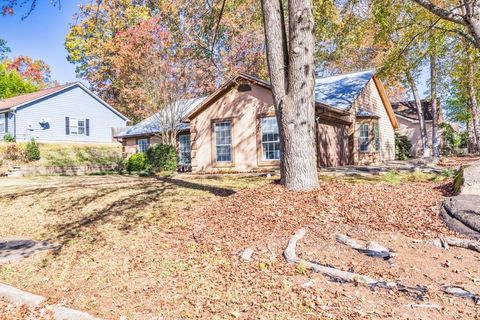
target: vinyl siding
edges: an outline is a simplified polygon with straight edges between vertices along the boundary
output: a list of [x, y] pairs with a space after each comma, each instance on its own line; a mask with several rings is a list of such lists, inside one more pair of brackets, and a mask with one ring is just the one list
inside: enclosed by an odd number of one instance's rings
[[[16, 133], [17, 141], [25, 141], [34, 138], [40, 141], [58, 141], [75, 142], [112, 143], [112, 128], [121, 127], [126, 126], [126, 121], [113, 111], [78, 86], [74, 86], [66, 90], [24, 106], [18, 108], [16, 114], [17, 119], [16, 124]], [[89, 119], [89, 136], [83, 135], [66, 135], [66, 117], [77, 119]], [[45, 128], [40, 127], [40, 119], [47, 118], [49, 126]], [[13, 118], [9, 122], [9, 131], [13, 133]]]
[[[352, 113], [352, 118], [360, 108], [371, 112], [379, 117], [378, 121], [380, 137], [380, 151], [377, 158], [375, 157], [377, 161], [386, 161], [395, 159], [395, 146], [394, 129], [375, 83], [372, 78], [367, 84], [357, 99], [354, 101]], [[364, 156], [357, 151], [359, 150], [358, 143], [358, 123], [361, 118], [354, 119], [354, 126], [352, 126], [353, 134], [353, 143], [355, 151], [354, 153], [355, 157], [355, 163], [361, 163], [361, 157]], [[374, 149], [374, 142], [369, 145]]]
[[[411, 143], [412, 143], [412, 147], [409, 154], [413, 157], [420, 157], [423, 151], [421, 137], [420, 129], [420, 125], [418, 121], [414, 122], [398, 117], [397, 118], [399, 125], [398, 134], [407, 136]], [[432, 122], [426, 122], [425, 124], [427, 132], [427, 141], [429, 148], [431, 148], [432, 142]]]

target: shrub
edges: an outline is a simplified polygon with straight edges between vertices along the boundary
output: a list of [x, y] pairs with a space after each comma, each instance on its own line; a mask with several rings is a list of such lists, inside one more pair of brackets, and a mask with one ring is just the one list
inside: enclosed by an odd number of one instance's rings
[[128, 173], [144, 171], [148, 166], [148, 161], [147, 156], [143, 153], [136, 153], [129, 157], [126, 162], [125, 167]]
[[4, 152], [3, 153], [3, 158], [7, 160], [11, 160], [13, 161], [20, 160], [24, 160], [25, 158], [25, 151], [20, 148], [19, 148], [17, 144], [13, 143], [12, 144], [8, 144]]
[[411, 142], [410, 141], [407, 136], [396, 134], [395, 135], [395, 155], [397, 160], [405, 160], [409, 158], [410, 154], [410, 150], [412, 146]]
[[397, 172], [394, 170], [390, 170], [386, 175], [386, 181], [387, 183], [395, 185], [400, 183], [400, 178], [398, 172]]
[[30, 142], [27, 143], [26, 148], [26, 157], [27, 161], [35, 161], [40, 160], [40, 150], [38, 145], [36, 141], [32, 138]]
[[3, 138], [4, 141], [7, 142], [15, 142], [15, 137], [10, 133], [6, 133]]
[[449, 123], [444, 122], [439, 125], [439, 127], [442, 131], [442, 147], [441, 154], [447, 156], [459, 153], [459, 148], [466, 148], [468, 141], [468, 135], [457, 133]]
[[162, 171], [175, 171], [177, 168], [177, 164], [178, 158], [177, 151], [175, 147], [171, 145], [161, 144], [157, 144], [147, 149], [147, 156], [149, 162], [155, 170]]

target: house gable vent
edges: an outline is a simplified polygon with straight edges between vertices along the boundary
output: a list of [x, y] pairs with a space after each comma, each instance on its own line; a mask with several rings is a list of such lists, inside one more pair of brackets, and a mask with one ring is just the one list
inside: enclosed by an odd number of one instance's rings
[[241, 83], [240, 83], [238, 87], [238, 91], [241, 92], [245, 92], [252, 91], [252, 88], [250, 84], [251, 83], [245, 82]]

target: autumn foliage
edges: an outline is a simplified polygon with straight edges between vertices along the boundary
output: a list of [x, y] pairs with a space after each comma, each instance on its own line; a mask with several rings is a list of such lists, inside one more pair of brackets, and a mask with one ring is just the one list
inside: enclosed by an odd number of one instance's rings
[[[172, 92], [176, 99], [185, 99], [201, 96], [211, 92], [221, 81], [238, 71], [245, 71], [265, 75], [266, 69], [264, 58], [263, 30], [259, 13], [259, 4], [250, 1], [238, 3], [231, 3], [225, 7], [219, 25], [220, 9], [219, 4], [213, 3], [208, 6], [202, 2], [192, 2], [184, 0], [134, 5], [127, 1], [109, 0], [93, 5], [88, 4], [81, 6], [77, 19], [78, 23], [72, 27], [66, 39], [66, 47], [69, 52], [69, 60], [77, 65], [77, 74], [90, 82], [97, 93], [133, 120], [138, 120], [154, 113], [173, 100]], [[253, 23], [245, 24], [246, 15]]]

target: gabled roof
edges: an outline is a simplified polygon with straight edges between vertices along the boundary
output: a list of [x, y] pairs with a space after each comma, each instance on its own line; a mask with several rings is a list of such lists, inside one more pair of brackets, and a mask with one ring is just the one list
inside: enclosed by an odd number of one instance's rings
[[316, 101], [330, 106], [334, 108], [346, 111], [349, 110], [352, 105], [368, 82], [371, 80], [374, 75], [374, 70], [369, 70], [367, 71], [359, 72], [323, 78], [319, 78], [315, 80], [315, 99]]
[[54, 87], [26, 94], [21, 95], [14, 97], [0, 100], [0, 111], [7, 111], [11, 109], [16, 108], [27, 105], [41, 99], [48, 98], [48, 97], [74, 87], [79, 87], [91, 96], [113, 112], [123, 119], [127, 121], [129, 119], [115, 109], [79, 82], [72, 83]]
[[[340, 115], [349, 115], [351, 106], [358, 97], [369, 81], [373, 80], [383, 103], [391, 123], [394, 128], [398, 128], [398, 123], [381, 81], [375, 75], [372, 69], [367, 71], [359, 72], [324, 78], [316, 79], [315, 90], [316, 106], [322, 108]], [[239, 84], [246, 80], [270, 90], [272, 86], [268, 82], [247, 74], [240, 73], [224, 83], [214, 92], [188, 114], [185, 120], [188, 121], [192, 119], [237, 84]]]
[[58, 92], [67, 87], [71, 86], [71, 84], [61, 85], [30, 93], [24, 94], [17, 96], [5, 99], [0, 99], [0, 109], [1, 111], [10, 109], [38, 99], [51, 94]]
[[[315, 81], [315, 103], [333, 112], [346, 115], [352, 104], [361, 92], [367, 83], [373, 76], [373, 71], [365, 71], [332, 77], [317, 79]], [[244, 73], [240, 73], [224, 83], [200, 104], [186, 117], [190, 119], [196, 115], [233, 87], [234, 85], [246, 80], [270, 90], [272, 87], [270, 83], [266, 81]], [[338, 87], [346, 84], [347, 87], [343, 88]], [[340, 96], [335, 97], [336, 93]]]
[[[116, 134], [116, 138], [122, 138], [144, 136], [152, 135], [169, 129], [161, 126], [159, 122], [160, 113], [163, 111], [159, 111], [153, 115], [137, 124], [122, 132], [117, 135]], [[181, 100], [179, 103], [184, 105], [185, 109], [182, 116], [183, 117], [189, 113], [203, 101], [205, 100], [205, 96], [200, 98]], [[179, 131], [186, 130], [190, 129], [190, 124], [182, 122], [179, 127]]]
[[[396, 114], [409, 120], [414, 121], [419, 121], [417, 109], [415, 101], [400, 101], [391, 103], [393, 109]], [[421, 100], [424, 115], [424, 119], [427, 121], [433, 120], [432, 110], [432, 106], [430, 100]]]

